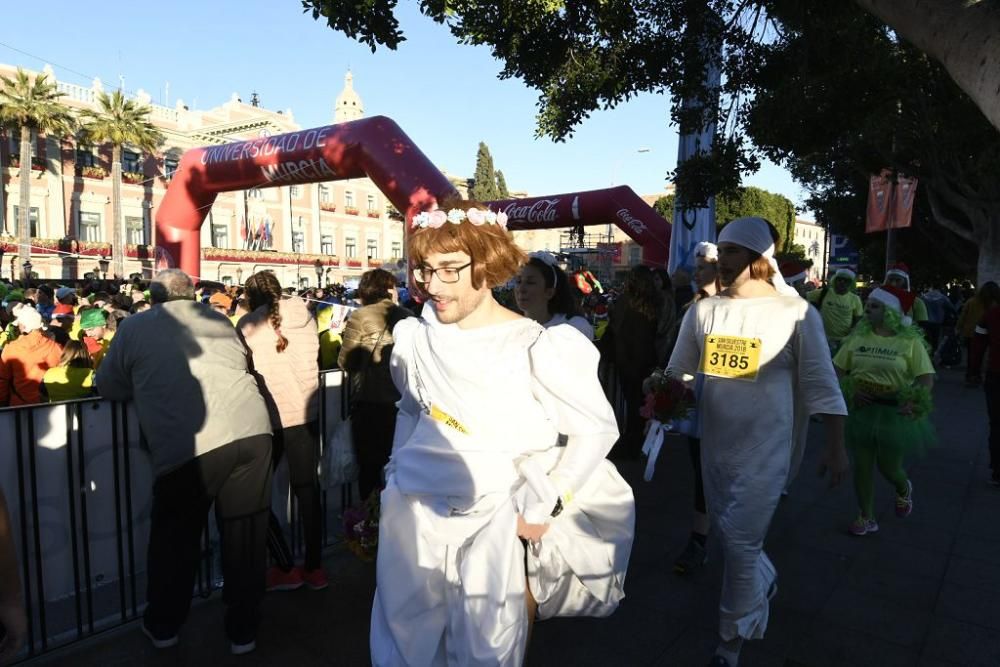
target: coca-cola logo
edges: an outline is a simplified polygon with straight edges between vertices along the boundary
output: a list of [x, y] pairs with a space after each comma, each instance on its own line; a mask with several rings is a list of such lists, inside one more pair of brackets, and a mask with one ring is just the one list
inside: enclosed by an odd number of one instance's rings
[[637, 218], [633, 216], [629, 210], [625, 208], [622, 208], [617, 211], [617, 215], [621, 222], [635, 233], [638, 234], [642, 234], [646, 232], [647, 228], [646, 224]]
[[557, 218], [557, 206], [559, 199], [556, 198], [552, 199], [543, 199], [537, 200], [531, 203], [521, 203], [515, 202], [508, 205], [504, 210], [510, 220], [532, 223], [554, 223]]

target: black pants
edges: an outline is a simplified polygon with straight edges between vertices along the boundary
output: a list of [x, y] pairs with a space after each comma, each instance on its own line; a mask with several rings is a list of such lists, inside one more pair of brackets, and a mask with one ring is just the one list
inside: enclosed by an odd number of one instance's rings
[[[320, 490], [318, 481], [319, 433], [318, 421], [299, 425], [275, 431], [272, 455], [273, 468], [276, 469], [283, 455], [287, 456], [290, 484], [291, 489], [298, 503], [305, 545], [304, 569], [311, 571], [321, 566], [322, 520]], [[267, 545], [272, 558], [278, 566], [287, 571], [293, 567], [293, 558], [277, 518], [271, 512], [269, 521]]]
[[990, 464], [995, 474], [1000, 475], [1000, 373], [987, 373], [984, 380], [984, 385], [989, 423], [989, 440]]
[[703, 478], [701, 465], [700, 438], [688, 437], [689, 452], [694, 474], [694, 510], [702, 514], [707, 513], [703, 482]]
[[625, 423], [621, 430], [621, 435], [609, 454], [609, 458], [620, 459], [637, 460], [640, 456], [644, 439], [643, 428], [646, 420], [639, 413], [645, 399], [642, 389], [642, 383], [649, 374], [621, 374], [619, 378], [621, 390], [625, 406]]
[[184, 621], [188, 612], [201, 552], [201, 538], [208, 512], [214, 501], [217, 523], [221, 538], [222, 570], [224, 579], [223, 600], [226, 606], [225, 628], [230, 640], [241, 644], [255, 639], [258, 622], [258, 605], [264, 590], [265, 540], [271, 485], [271, 436], [266, 434], [235, 441], [197, 457], [180, 467], [157, 478], [153, 488], [153, 501], [148, 556], [147, 625], [160, 631], [175, 632]]
[[360, 498], [363, 502], [376, 488], [380, 488], [382, 483], [382, 471], [390, 456], [394, 434], [397, 409], [394, 404], [357, 401], [352, 408], [352, 436], [359, 465], [359, 488]]

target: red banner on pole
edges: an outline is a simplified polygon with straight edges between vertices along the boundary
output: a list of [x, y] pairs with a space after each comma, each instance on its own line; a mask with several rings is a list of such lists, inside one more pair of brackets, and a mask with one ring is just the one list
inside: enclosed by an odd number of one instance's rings
[[866, 233], [885, 231], [889, 225], [893, 206], [893, 185], [891, 171], [883, 170], [879, 175], [871, 175], [870, 179], [866, 218]]
[[890, 226], [894, 228], [910, 227], [912, 223], [912, 215], [917, 185], [917, 179], [913, 177], [901, 176], [897, 176], [894, 192], [892, 212]]

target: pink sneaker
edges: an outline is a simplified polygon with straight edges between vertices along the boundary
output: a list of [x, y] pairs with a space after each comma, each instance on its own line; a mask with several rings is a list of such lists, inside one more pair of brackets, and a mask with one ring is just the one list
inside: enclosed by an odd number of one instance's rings
[[913, 489], [911, 481], [907, 480], [907, 491], [905, 495], [896, 495], [896, 501], [895, 505], [896, 515], [901, 518], [905, 518], [911, 514], [913, 507], [912, 493]]
[[849, 531], [852, 535], [859, 536], [863, 536], [870, 533], [878, 532], [879, 528], [877, 522], [873, 519], [869, 519], [860, 514], [849, 526]]
[[302, 573], [298, 567], [293, 567], [290, 571], [286, 572], [275, 566], [273, 566], [268, 569], [266, 576], [266, 591], [288, 591], [295, 590], [302, 587], [304, 583]]
[[324, 568], [320, 567], [316, 569], [309, 571], [302, 569], [300, 570], [302, 579], [311, 589], [316, 591], [326, 589], [329, 585], [327, 575]]

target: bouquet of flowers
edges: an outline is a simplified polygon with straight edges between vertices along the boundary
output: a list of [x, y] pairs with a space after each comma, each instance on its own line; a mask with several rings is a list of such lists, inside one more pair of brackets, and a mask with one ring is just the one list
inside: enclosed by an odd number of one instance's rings
[[343, 513], [344, 540], [348, 549], [363, 561], [370, 562], [374, 560], [377, 552], [379, 528], [380, 504], [380, 489], [375, 489], [371, 494], [360, 506], [348, 508]]
[[642, 450], [648, 457], [644, 477], [645, 481], [651, 481], [659, 453], [666, 433], [673, 429], [674, 422], [689, 418], [696, 404], [695, 393], [681, 381], [673, 377], [663, 370], [658, 369], [642, 383], [645, 396], [645, 403], [640, 409], [640, 415], [648, 420], [646, 437]]
[[645, 395], [645, 403], [640, 409], [640, 415], [647, 419], [655, 420], [664, 424], [687, 418], [695, 406], [695, 397], [693, 391], [678, 379], [673, 377], [663, 370], [657, 370], [643, 382], [643, 391]]

